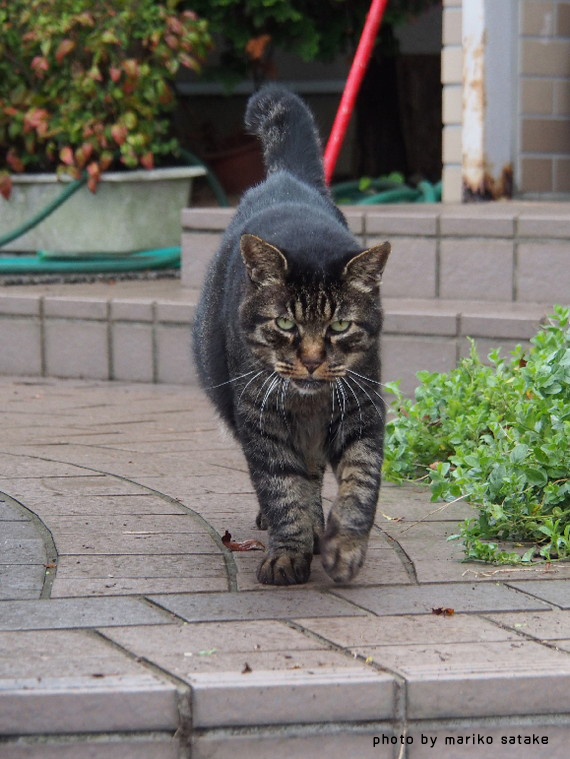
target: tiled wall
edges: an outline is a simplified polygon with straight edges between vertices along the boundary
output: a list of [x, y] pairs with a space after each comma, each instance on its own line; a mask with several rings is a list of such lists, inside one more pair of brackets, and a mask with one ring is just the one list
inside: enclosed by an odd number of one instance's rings
[[518, 181], [519, 191], [531, 193], [570, 193], [570, 3], [566, 0], [521, 0], [520, 25], [520, 175]]
[[149, 300], [43, 296], [39, 293], [22, 296], [2, 293], [0, 297], [0, 374], [8, 375], [51, 376], [68, 378], [111, 379], [129, 381], [186, 383], [195, 380], [191, 357], [190, 325], [193, 321], [194, 307], [193, 302], [157, 302]]
[[[570, 296], [569, 242], [570, 238], [570, 211], [567, 204], [545, 203], [500, 203], [455, 205], [429, 204], [412, 206], [354, 207], [344, 209], [352, 231], [362, 240], [363, 246], [370, 246], [387, 239], [393, 244], [383, 283], [384, 297], [515, 303], [567, 303]], [[208, 261], [219, 243], [220, 235], [228, 224], [232, 214], [232, 209], [186, 209], [182, 212], [183, 234], [182, 281], [185, 287], [200, 288]]]

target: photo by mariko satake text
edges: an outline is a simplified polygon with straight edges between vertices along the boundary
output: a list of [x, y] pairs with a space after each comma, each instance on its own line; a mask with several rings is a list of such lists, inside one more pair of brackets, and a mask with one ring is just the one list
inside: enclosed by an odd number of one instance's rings
[[548, 745], [548, 736], [533, 733], [524, 735], [519, 734], [507, 735], [496, 737], [479, 733], [448, 735], [432, 735], [421, 733], [419, 737], [410, 735], [382, 735], [373, 737], [373, 746], [390, 745], [400, 744], [405, 745], [422, 744], [430, 747], [456, 745], [468, 746], [489, 745], [495, 744], [500, 745]]

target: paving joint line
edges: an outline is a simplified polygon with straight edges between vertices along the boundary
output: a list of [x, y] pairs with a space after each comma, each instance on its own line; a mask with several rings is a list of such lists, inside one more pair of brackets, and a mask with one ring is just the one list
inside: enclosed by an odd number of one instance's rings
[[[528, 597], [534, 598], [542, 603], [547, 607], [553, 607], [560, 610], [564, 610], [564, 607], [554, 602], [548, 601], [542, 597], [539, 596], [535, 593], [518, 588], [510, 584], [512, 582], [520, 582], [523, 580], [505, 580], [504, 585], [512, 590], [525, 596], [530, 596]], [[552, 610], [551, 608], [544, 610]]]
[[98, 732], [60, 733], [42, 733], [23, 735], [0, 735], [0, 746], [13, 744], [19, 746], [29, 747], [57, 745], [72, 745], [90, 743], [105, 745], [114, 742], [125, 742], [145, 743], [154, 739], [161, 742], [165, 739], [173, 739], [172, 731], [149, 730], [148, 732], [137, 730], [132, 732], [126, 731], [109, 731], [102, 733]]
[[420, 584], [417, 576], [417, 572], [413, 561], [409, 555], [396, 538], [393, 537], [377, 524], [374, 524], [374, 528], [383, 538], [388, 545], [392, 547], [400, 560], [407, 575], [411, 582], [416, 585]]
[[53, 536], [50, 530], [36, 513], [28, 507], [7, 493], [0, 491], [0, 499], [12, 505], [19, 511], [27, 516], [39, 535], [43, 542], [46, 554], [46, 564], [44, 564], [44, 575], [40, 595], [40, 599], [50, 598], [52, 588], [55, 578], [57, 570], [58, 555]]
[[551, 640], [538, 638], [521, 629], [514, 629], [499, 620], [494, 619], [486, 613], [477, 616], [479, 616], [504, 631], [518, 635], [525, 641], [537, 643], [547, 648], [569, 655], [570, 652], [555, 645], [556, 639]]
[[373, 661], [369, 662], [364, 655], [352, 652], [348, 647], [343, 647], [320, 634], [306, 628], [300, 623], [290, 620], [277, 620], [309, 638], [321, 643], [325, 643], [331, 651], [335, 651], [344, 655], [352, 661], [358, 661], [378, 673], [387, 674], [392, 677], [396, 685], [394, 701], [394, 718], [391, 722], [393, 730], [397, 724], [402, 734], [407, 734], [407, 679], [396, 670], [379, 664]]
[[[190, 516], [203, 526], [219, 549], [225, 563], [229, 592], [238, 592], [237, 579], [238, 570], [231, 551], [226, 549], [219, 534], [211, 524], [200, 514], [184, 503], [155, 489], [124, 476], [97, 469], [81, 464], [71, 464], [79, 469], [114, 478], [139, 487], [146, 492], [155, 495], [163, 500], [186, 510]], [[35, 459], [52, 463], [69, 464], [70, 462], [22, 453], [9, 454], [21, 458]]]
[[108, 637], [102, 629], [90, 629], [89, 633], [124, 654], [132, 661], [143, 666], [161, 679], [165, 679], [176, 687], [177, 703], [177, 708], [179, 719], [179, 724], [173, 736], [169, 733], [173, 739], [178, 739], [180, 748], [179, 759], [190, 759], [190, 739], [193, 733], [192, 712], [192, 689], [189, 684], [165, 668], [153, 662], [144, 656], [138, 656], [125, 646]]

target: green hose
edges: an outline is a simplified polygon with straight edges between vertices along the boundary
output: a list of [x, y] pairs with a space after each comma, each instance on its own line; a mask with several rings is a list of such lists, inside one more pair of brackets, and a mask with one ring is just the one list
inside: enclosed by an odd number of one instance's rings
[[[0, 257], [0, 274], [34, 273], [39, 274], [70, 272], [87, 272], [91, 273], [137, 271], [148, 269], [179, 268], [181, 251], [180, 247], [131, 252], [124, 254], [81, 254], [81, 258], [74, 258], [73, 253], [65, 254], [48, 251], [39, 251], [36, 256]], [[10, 232], [0, 236], [0, 248], [19, 238], [39, 224], [86, 184], [89, 176], [85, 172], [80, 179], [71, 182], [57, 197], [24, 223]], [[221, 207], [229, 207], [229, 202], [223, 188], [209, 167], [189, 151], [183, 149], [179, 152], [188, 165], [201, 165], [206, 171], [206, 177]]]
[[222, 207], [229, 207], [230, 205], [226, 194], [221, 184], [209, 166], [195, 155], [187, 149], [181, 148], [180, 150], [180, 154], [191, 166], [198, 165], [206, 170], [206, 178], [211, 188], [215, 195], [219, 205]]
[[54, 253], [41, 251], [35, 256], [18, 256], [6, 258], [0, 258], [0, 274], [20, 274], [24, 273], [37, 274], [64, 273], [95, 273], [137, 271], [149, 269], [180, 268], [180, 247], [169, 248], [141, 251], [109, 257], [98, 257], [95, 253], [92, 258], [77, 259], [53, 257]]
[[0, 248], [20, 237], [33, 228], [46, 218], [64, 203], [70, 197], [82, 187], [84, 186], [88, 179], [88, 175], [84, 174], [80, 179], [72, 181], [58, 196], [28, 220], [14, 230], [1, 236], [0, 237]]
[[[372, 180], [366, 185], [366, 190], [361, 190], [361, 182], [357, 180], [338, 183], [331, 188], [335, 200], [340, 204], [370, 205], [396, 203], [433, 203], [441, 201], [442, 188], [441, 181], [434, 185], [425, 180], [420, 181], [416, 188], [385, 178]], [[375, 190], [374, 194], [368, 194], [367, 190]]]

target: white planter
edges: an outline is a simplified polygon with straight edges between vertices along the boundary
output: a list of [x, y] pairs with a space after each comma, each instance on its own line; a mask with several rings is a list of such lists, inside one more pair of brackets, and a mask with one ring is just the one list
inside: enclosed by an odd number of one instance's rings
[[[192, 178], [206, 174], [202, 167], [181, 167], [166, 169], [128, 171], [103, 174], [95, 195], [84, 186], [40, 224], [21, 237], [3, 247], [2, 251], [25, 251], [50, 250], [64, 252], [126, 252], [178, 246], [181, 238], [180, 211], [189, 204]], [[0, 197], [0, 235], [10, 232], [28, 220], [62, 192], [65, 186], [54, 174], [13, 175], [13, 190], [9, 202]]]

